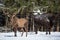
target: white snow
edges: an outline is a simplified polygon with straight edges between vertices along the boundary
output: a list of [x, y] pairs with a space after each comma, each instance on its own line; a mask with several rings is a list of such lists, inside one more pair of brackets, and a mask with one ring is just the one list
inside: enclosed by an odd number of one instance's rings
[[28, 32], [28, 36], [26, 38], [26, 33], [25, 31], [22, 37], [21, 36], [21, 32], [17, 32], [17, 37], [14, 37], [14, 32], [2, 33], [0, 33], [0, 40], [60, 40], [60, 32], [51, 32], [51, 35], [46, 35], [45, 32], [42, 32], [38, 31], [38, 34], [35, 34], [35, 32]]

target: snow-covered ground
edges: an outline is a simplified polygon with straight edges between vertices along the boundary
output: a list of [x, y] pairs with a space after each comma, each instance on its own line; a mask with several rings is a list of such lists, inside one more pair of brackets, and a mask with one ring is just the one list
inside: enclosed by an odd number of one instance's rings
[[45, 32], [39, 32], [38, 30], [38, 34], [35, 34], [35, 32], [28, 32], [28, 36], [26, 38], [26, 34], [25, 31], [22, 37], [21, 36], [21, 32], [17, 32], [17, 37], [14, 37], [14, 32], [2, 33], [0, 33], [0, 40], [60, 40], [60, 32], [51, 32], [51, 35], [46, 35]]

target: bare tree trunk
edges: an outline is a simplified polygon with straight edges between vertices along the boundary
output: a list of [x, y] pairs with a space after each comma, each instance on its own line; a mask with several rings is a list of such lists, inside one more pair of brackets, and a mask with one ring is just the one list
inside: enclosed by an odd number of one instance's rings
[[58, 33], [59, 31], [59, 23], [58, 21], [57, 28]]

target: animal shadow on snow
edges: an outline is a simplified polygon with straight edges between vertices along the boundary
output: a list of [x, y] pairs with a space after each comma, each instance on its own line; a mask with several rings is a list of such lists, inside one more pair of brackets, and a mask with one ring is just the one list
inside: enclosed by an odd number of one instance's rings
[[14, 35], [4, 35], [4, 37], [14, 37]]

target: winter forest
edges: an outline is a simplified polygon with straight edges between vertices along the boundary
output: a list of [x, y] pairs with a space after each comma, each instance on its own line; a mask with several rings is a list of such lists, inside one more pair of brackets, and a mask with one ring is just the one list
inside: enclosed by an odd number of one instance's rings
[[60, 40], [60, 0], [0, 0], [0, 40]]

